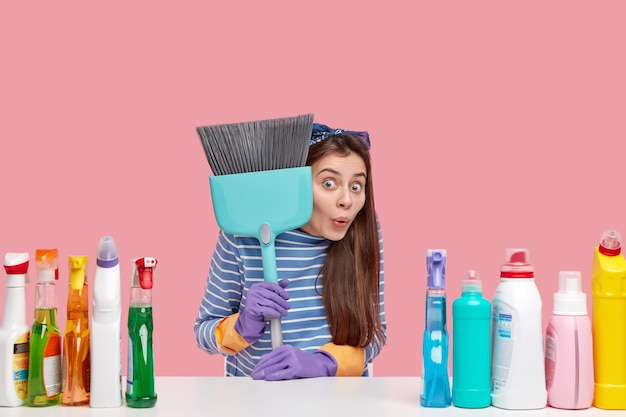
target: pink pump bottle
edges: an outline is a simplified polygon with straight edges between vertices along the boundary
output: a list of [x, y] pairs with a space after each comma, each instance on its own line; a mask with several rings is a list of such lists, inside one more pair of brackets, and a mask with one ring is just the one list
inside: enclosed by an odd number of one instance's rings
[[559, 290], [554, 295], [554, 308], [546, 332], [545, 357], [546, 379], [548, 394], [548, 405], [555, 408], [568, 409], [585, 409], [591, 407], [594, 396], [594, 380], [592, 338], [591, 322], [587, 312], [586, 294], [581, 291], [581, 273], [577, 271], [560, 271], [559, 276]]

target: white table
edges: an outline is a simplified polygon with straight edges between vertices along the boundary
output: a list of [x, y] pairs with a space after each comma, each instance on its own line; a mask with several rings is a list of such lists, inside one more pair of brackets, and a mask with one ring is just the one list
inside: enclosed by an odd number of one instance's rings
[[22, 407], [12, 408], [0, 408], [0, 417], [60, 416], [67, 417], [90, 416], [108, 417], [113, 416], [212, 417], [225, 416], [232, 417], [335, 416], [340, 415], [361, 417], [374, 416], [378, 417], [395, 416], [451, 416], [472, 417], [507, 416], [526, 417], [545, 416], [606, 417], [626, 417], [626, 411], [607, 411], [594, 408], [585, 410], [571, 411], [548, 408], [539, 410], [511, 411], [491, 407], [484, 409], [466, 409], [451, 407], [440, 409], [424, 408], [419, 405], [420, 377], [320, 378], [275, 382], [255, 381], [249, 378], [203, 377], [157, 377], [156, 384], [158, 399], [156, 407], [148, 409], [133, 409], [124, 405], [118, 408], [94, 409], [86, 406], [78, 407], [55, 406], [39, 408]]

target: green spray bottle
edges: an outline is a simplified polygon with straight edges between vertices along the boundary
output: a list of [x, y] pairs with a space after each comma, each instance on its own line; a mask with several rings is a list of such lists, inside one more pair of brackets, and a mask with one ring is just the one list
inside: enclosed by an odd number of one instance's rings
[[58, 249], [36, 249], [37, 276], [35, 310], [35, 315], [31, 330], [30, 341], [28, 384], [28, 406], [38, 407], [60, 404], [61, 394], [61, 353], [62, 339], [58, 328], [55, 280], [58, 280]]
[[482, 294], [482, 283], [475, 270], [468, 270], [462, 284], [462, 295], [454, 300], [452, 307], [453, 323], [452, 327], [453, 337], [453, 373], [452, 402], [456, 407], [471, 408], [485, 408], [491, 404], [491, 303]]
[[138, 408], [148, 408], [156, 405], [157, 397], [155, 390], [153, 347], [152, 289], [153, 283], [153, 272], [158, 262], [155, 258], [144, 257], [133, 260], [133, 282], [131, 290], [128, 318], [128, 330], [129, 334], [128, 345], [128, 355], [126, 401], [129, 407]]

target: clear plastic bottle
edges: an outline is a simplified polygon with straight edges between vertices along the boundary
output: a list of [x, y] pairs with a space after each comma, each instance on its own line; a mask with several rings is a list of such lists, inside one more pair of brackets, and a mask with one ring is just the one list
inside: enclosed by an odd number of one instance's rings
[[622, 243], [622, 235], [616, 230], [609, 229], [603, 232], [599, 245], [595, 247], [592, 269], [592, 318], [595, 389], [593, 405], [598, 408], [626, 410], [626, 261], [621, 251]]
[[423, 369], [422, 376], [422, 386], [420, 398], [420, 404], [424, 407], [444, 408], [451, 405], [451, 395], [448, 369], [449, 339], [446, 324], [446, 293], [445, 288], [446, 250], [432, 250], [428, 249], [426, 259], [428, 275], [426, 296], [425, 327], [423, 335], [422, 358]]
[[581, 289], [581, 271], [559, 271], [559, 290], [554, 295], [554, 309], [546, 330], [545, 357], [546, 380], [548, 393], [548, 403], [551, 407], [566, 409], [582, 409], [589, 408], [592, 404], [594, 393], [592, 336], [591, 322], [587, 313], [587, 306], [586, 295]]
[[62, 379], [61, 370], [61, 351], [62, 341], [57, 321], [57, 306], [55, 282], [58, 278], [58, 249], [36, 249], [37, 277], [35, 311], [35, 316], [30, 335], [30, 342], [28, 384], [28, 405], [36, 407], [56, 405], [60, 403]]
[[28, 281], [29, 253], [6, 253], [4, 259], [4, 267], [7, 275], [4, 311], [0, 328], [0, 407], [14, 407], [23, 405], [27, 401], [28, 379], [29, 345], [30, 327], [27, 322], [25, 291], [25, 285]]
[[529, 263], [529, 249], [508, 248], [505, 252], [506, 261], [501, 266], [500, 280], [492, 301], [492, 405], [500, 408], [513, 410], [546, 408], [547, 402], [543, 344], [542, 301], [534, 279], [534, 267]]
[[453, 324], [452, 329], [453, 371], [452, 402], [456, 407], [471, 408], [481, 408], [488, 407], [491, 403], [491, 303], [482, 294], [482, 283], [475, 270], [468, 270], [462, 284], [462, 295], [454, 300], [452, 307]]
[[155, 389], [153, 343], [152, 289], [153, 285], [153, 274], [158, 262], [155, 258], [146, 257], [133, 260], [133, 284], [131, 290], [128, 318], [128, 356], [126, 402], [129, 407], [140, 408], [155, 407], [157, 396]]
[[85, 405], [89, 404], [90, 380], [90, 348], [89, 310], [87, 270], [88, 256], [69, 256], [68, 260], [69, 276], [69, 282], [67, 306], [67, 316], [63, 349], [63, 390], [61, 404], [70, 406]]

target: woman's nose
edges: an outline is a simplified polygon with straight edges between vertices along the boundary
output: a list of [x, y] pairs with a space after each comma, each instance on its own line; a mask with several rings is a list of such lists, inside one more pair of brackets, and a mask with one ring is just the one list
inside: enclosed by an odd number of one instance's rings
[[347, 208], [351, 207], [352, 203], [351, 195], [349, 189], [342, 189], [341, 195], [339, 197], [338, 202], [338, 206], [343, 208]]

